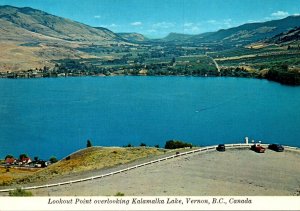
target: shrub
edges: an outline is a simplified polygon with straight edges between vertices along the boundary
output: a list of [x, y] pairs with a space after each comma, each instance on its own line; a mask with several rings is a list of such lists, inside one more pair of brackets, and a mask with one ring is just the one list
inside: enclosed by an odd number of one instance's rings
[[145, 148], [146, 144], [144, 143], [142, 143], [139, 145], [143, 147], [144, 146]]
[[53, 156], [48, 160], [52, 163], [56, 163], [58, 161], [56, 157], [54, 156]]
[[133, 145], [129, 143], [130, 144], [123, 146], [126, 147], [133, 147]]
[[125, 194], [121, 192], [118, 192], [114, 195], [117, 196], [124, 196]]
[[158, 144], [153, 147], [158, 148], [159, 148], [159, 145]]
[[13, 155], [8, 154], [7, 156], [6, 154], [5, 160], [8, 158], [13, 158]]
[[9, 191], [9, 196], [33, 196], [32, 192], [23, 190], [24, 189], [18, 188], [15, 190]]
[[90, 140], [87, 140], [87, 148], [90, 147], [92, 147], [92, 144]]
[[20, 154], [19, 159], [21, 160], [25, 158], [28, 158], [28, 155], [26, 154]]
[[165, 147], [167, 149], [174, 149], [181, 148], [190, 147], [191, 149], [192, 145], [193, 144], [183, 142], [181, 141], [174, 140], [170, 140], [166, 142]]

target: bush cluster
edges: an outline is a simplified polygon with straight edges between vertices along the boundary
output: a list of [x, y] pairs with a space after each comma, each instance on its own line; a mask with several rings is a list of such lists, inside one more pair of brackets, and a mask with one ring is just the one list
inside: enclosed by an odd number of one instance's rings
[[183, 148], [188, 147], [192, 148], [192, 144], [183, 142], [181, 141], [174, 140], [171, 140], [167, 141], [165, 145], [165, 149], [172, 149]]
[[9, 196], [33, 196], [32, 192], [23, 190], [24, 189], [18, 188], [15, 190], [9, 191]]

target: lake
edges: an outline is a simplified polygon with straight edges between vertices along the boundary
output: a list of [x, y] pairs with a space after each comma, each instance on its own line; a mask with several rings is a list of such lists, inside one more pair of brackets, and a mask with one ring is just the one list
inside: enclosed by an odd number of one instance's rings
[[264, 143], [277, 142], [285, 145], [300, 146], [300, 87], [285, 86], [265, 80], [236, 78], [164, 77], [147, 77], [120, 76], [116, 77], [47, 78], [37, 79], [0, 79], [0, 157], [4, 158], [8, 153], [17, 156], [22, 153], [26, 153], [31, 157], [37, 156], [43, 159], [48, 159], [52, 155], [61, 158], [79, 149], [86, 147], [87, 138], [91, 140], [93, 145], [108, 146], [122, 146], [130, 144], [137, 146], [143, 143], [151, 146], [158, 145], [163, 148], [166, 141], [172, 139], [180, 140], [199, 145], [212, 145], [220, 143], [238, 143], [243, 142], [245, 136], [255, 140], [260, 140]]

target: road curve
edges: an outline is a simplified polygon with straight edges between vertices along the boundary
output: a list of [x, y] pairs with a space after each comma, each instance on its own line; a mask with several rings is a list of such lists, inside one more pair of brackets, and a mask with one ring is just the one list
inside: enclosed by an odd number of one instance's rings
[[[138, 168], [148, 165], [152, 165], [153, 164], [182, 156], [183, 156], [195, 153], [199, 153], [216, 150], [217, 145], [213, 145], [213, 146], [204, 147], [197, 149], [188, 151], [166, 157], [161, 158], [139, 164], [125, 168], [114, 171], [107, 173], [93, 176], [80, 179], [72, 180], [64, 182], [55, 183], [36, 186], [26, 187], [21, 188], [24, 190], [36, 189], [52, 187], [82, 182], [90, 180], [99, 179], [117, 174]], [[243, 143], [239, 144], [225, 144], [226, 148], [242, 148], [249, 147], [252, 145], [250, 144], [246, 144]], [[285, 146], [286, 149], [294, 151], [300, 151], [300, 148], [294, 147]], [[8, 192], [15, 189], [16, 188], [10, 188], [8, 189], [4, 189], [0, 190], [0, 192]], [[268, 146], [263, 144], [262, 144], [264, 146]]]

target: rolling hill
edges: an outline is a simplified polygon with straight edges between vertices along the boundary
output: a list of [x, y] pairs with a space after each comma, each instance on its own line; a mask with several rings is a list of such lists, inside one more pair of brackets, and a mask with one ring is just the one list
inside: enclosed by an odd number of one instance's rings
[[174, 32], [170, 33], [164, 38], [162, 39], [165, 41], [183, 41], [188, 39], [194, 36], [192, 35], [187, 34], [173, 33]]
[[149, 40], [149, 39], [144, 36], [144, 35], [137, 33], [117, 33], [117, 35], [118, 35], [125, 40], [131, 42], [141, 42]]
[[288, 31], [288, 32], [281, 33], [271, 38], [266, 41], [267, 43], [284, 44], [295, 44], [300, 42], [300, 27], [297, 27], [293, 29]]
[[283, 19], [257, 23], [249, 23], [239, 26], [227, 29], [222, 29], [216, 32], [205, 33], [197, 35], [174, 34], [170, 34], [161, 41], [180, 41], [184, 42], [205, 43], [220, 43], [232, 46], [237, 45], [244, 45], [266, 39], [300, 26], [300, 16], [290, 16]]
[[[96, 28], [83, 24], [64, 18], [59, 17], [49, 14], [39, 10], [33, 9], [28, 7], [20, 8], [9, 6], [0, 6], [0, 14], [1, 40], [17, 40], [24, 41], [24, 39], [29, 38], [30, 42], [32, 39], [39, 40], [58, 40], [69, 41], [90, 42], [102, 44], [103, 41], [112, 42], [116, 42], [121, 41], [118, 36], [109, 30], [104, 28]], [[22, 32], [20, 33], [14, 33], [16, 32]]]
[[[98, 74], [110, 75], [119, 74], [139, 74], [140, 69], [146, 67], [152, 70], [163, 72], [158, 74], [169, 72], [165, 69], [175, 57], [208, 54], [215, 55], [226, 55], [233, 58], [239, 55], [245, 57], [245, 54], [255, 55], [261, 52], [248, 52], [252, 50], [269, 46], [268, 41], [273, 47], [261, 49], [263, 57], [273, 55], [284, 57], [283, 63], [287, 62], [286, 57], [290, 59], [292, 53], [296, 58], [299, 52], [286, 52], [286, 48], [297, 50], [299, 41], [300, 16], [290, 16], [280, 20], [276, 20], [259, 23], [248, 23], [237, 27], [195, 35], [190, 35], [175, 33], [171, 33], [163, 39], [150, 40], [137, 33], [115, 33], [105, 28], [99, 27], [93, 27], [64, 18], [52, 15], [45, 12], [27, 7], [21, 8], [9, 6], [0, 6], [0, 75], [4, 77], [29, 77], [28, 71], [34, 77], [39, 73], [46, 71], [39, 77], [51, 77], [52, 73], [78, 75], [85, 74], [89, 75]], [[278, 49], [277, 43], [288, 43]], [[298, 65], [297, 59], [293, 62]], [[181, 66], [177, 64], [176, 68]], [[18, 72], [19, 74], [10, 72]]]
[[53, 60], [67, 58], [71, 59], [86, 58], [95, 58], [95, 55], [80, 51], [80, 47], [85, 46], [107, 46], [121, 44], [125, 45], [130, 44], [108, 29], [102, 28], [96, 28], [80, 23], [64, 18], [52, 15], [45, 12], [27, 7], [20, 8], [9, 6], [0, 6], [0, 46], [1, 50], [0, 55], [0, 72], [25, 70], [39, 68], [46, 66], [50, 67], [54, 66]]

